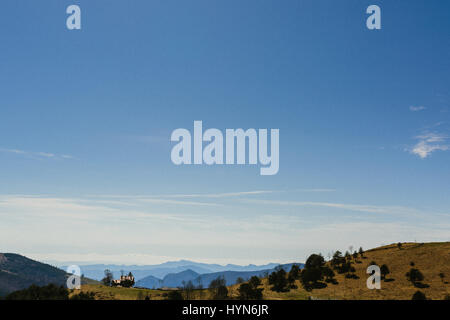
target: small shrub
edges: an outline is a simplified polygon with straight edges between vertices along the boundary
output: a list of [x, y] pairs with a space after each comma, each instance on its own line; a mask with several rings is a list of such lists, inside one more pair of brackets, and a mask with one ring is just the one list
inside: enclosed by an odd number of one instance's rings
[[425, 295], [424, 293], [420, 291], [417, 291], [413, 294], [412, 299], [413, 300], [427, 300]]
[[168, 293], [167, 298], [169, 300], [183, 300], [183, 297], [179, 290], [173, 290]]

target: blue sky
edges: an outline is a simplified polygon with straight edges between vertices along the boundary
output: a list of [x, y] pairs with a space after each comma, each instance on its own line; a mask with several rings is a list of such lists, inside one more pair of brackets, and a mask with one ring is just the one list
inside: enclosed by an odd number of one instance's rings
[[[0, 13], [0, 193], [0, 251], [18, 252], [44, 260], [148, 263], [181, 258], [215, 262], [256, 263], [261, 262], [303, 260], [312, 252], [323, 252], [361, 245], [366, 248], [397, 241], [448, 241], [450, 237], [450, 58], [449, 1], [188, 1], [7, 1], [2, 1]], [[259, 166], [175, 166], [170, 160], [170, 133], [177, 128], [192, 129], [194, 120], [202, 120], [204, 128], [280, 128], [280, 170], [276, 176], [259, 176]], [[65, 7], [77, 3], [82, 9], [82, 30], [67, 31]], [[377, 3], [382, 9], [382, 30], [370, 31], [365, 26], [368, 5]]]

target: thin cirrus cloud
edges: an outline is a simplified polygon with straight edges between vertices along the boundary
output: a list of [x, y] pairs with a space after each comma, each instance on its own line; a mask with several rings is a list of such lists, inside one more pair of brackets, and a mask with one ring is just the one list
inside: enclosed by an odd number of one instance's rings
[[438, 133], [426, 133], [415, 137], [418, 141], [409, 151], [423, 159], [427, 158], [429, 156], [436, 151], [446, 151], [450, 149], [450, 145], [447, 142], [448, 136]]
[[[253, 196], [264, 195], [287, 192], [283, 190], [254, 190], [252, 191], [226, 192], [222, 193], [204, 193], [182, 194], [170, 194], [148, 195], [112, 195], [114, 194], [92, 195], [88, 197], [106, 198], [129, 199], [133, 199], [142, 200], [158, 198], [230, 198], [248, 196]], [[313, 188], [309, 189], [301, 189], [291, 190], [294, 192], [315, 192], [319, 193], [324, 192], [335, 192], [337, 189], [323, 188]]]
[[[411, 235], [420, 235], [419, 241], [436, 241], [448, 235], [448, 223], [440, 217], [439, 224], [435, 224], [429, 212], [421, 212], [413, 208], [394, 206], [359, 205], [340, 203], [259, 200], [263, 206], [317, 206], [329, 209], [343, 209], [376, 213], [399, 213], [403, 215], [421, 214], [426, 222], [417, 226], [402, 220], [359, 222], [342, 218], [333, 219], [329, 213], [326, 220], [315, 220], [306, 215], [273, 213], [261, 214], [258, 218], [223, 214], [212, 215], [214, 211], [201, 213], [196, 210], [169, 210], [154, 207], [130, 208], [117, 207], [115, 203], [109, 204], [97, 199], [63, 198], [50, 196], [16, 195], [0, 195], [0, 243], [10, 251], [17, 252], [41, 254], [40, 259], [52, 259], [78, 261], [80, 254], [92, 254], [89, 260], [108, 263], [112, 258], [103, 255], [114, 254], [121, 255], [113, 260], [122, 263], [154, 263], [155, 257], [147, 256], [140, 259], [128, 255], [169, 255], [173, 261], [181, 258], [196, 259], [207, 256], [214, 264], [228, 251], [227, 263], [251, 263], [269, 258], [287, 262], [305, 258], [314, 250], [329, 250], [330, 240], [335, 248], [344, 248], [355, 239], [363, 239], [359, 244], [366, 248], [380, 245], [380, 239], [388, 243], [403, 239], [411, 239]], [[33, 251], [29, 245], [30, 238], [38, 251]], [[246, 197], [247, 201], [258, 201]], [[24, 236], [18, 238], [18, 233]], [[251, 258], [247, 252], [252, 252]], [[221, 248], [219, 255], [217, 248]]]
[[146, 198], [144, 199], [140, 199], [140, 201], [149, 203], [160, 204], [180, 205], [199, 206], [219, 206], [219, 204], [213, 203], [200, 202], [188, 201], [183, 201], [164, 199], [150, 198]]
[[290, 201], [268, 200], [255, 200], [247, 199], [242, 201], [267, 206], [267, 205], [278, 206], [303, 207], [319, 207], [339, 209], [347, 210], [351, 211], [371, 213], [380, 214], [397, 215], [404, 216], [417, 216], [415, 217], [423, 216], [424, 214], [428, 214], [431, 212], [423, 212], [414, 208], [402, 206], [369, 205], [363, 204], [334, 203], [330, 202], [297, 201]]
[[337, 189], [321, 188], [317, 188], [313, 189], [299, 189], [295, 191], [304, 192], [319, 192], [317, 193], [324, 192], [335, 192], [336, 190]]
[[91, 195], [87, 198], [106, 199], [108, 203], [110, 198], [115, 200], [112, 200], [118, 202], [122, 205], [130, 205], [135, 206], [144, 203], [167, 205], [208, 206], [222, 206], [222, 204], [211, 202], [189, 201], [183, 200], [193, 198], [208, 199], [216, 199], [236, 197], [269, 194], [277, 191], [255, 191], [233, 192], [226, 193], [188, 194], [174, 194], [152, 195]]
[[171, 195], [167, 197], [182, 198], [199, 198], [197, 197], [204, 198], [218, 198], [237, 197], [242, 196], [255, 195], [268, 194], [276, 192], [277, 191], [265, 190], [266, 191], [260, 190], [255, 191], [233, 192], [227, 193], [223, 193], [201, 194], [185, 194]]
[[20, 218], [26, 218], [27, 222], [38, 221], [45, 221], [44, 218], [54, 221], [66, 219], [65, 222], [79, 220], [94, 222], [104, 221], [105, 223], [119, 219], [125, 221], [132, 222], [141, 219], [178, 220], [183, 217], [177, 215], [151, 212], [147, 210], [126, 209], [117, 207], [116, 204], [106, 203], [99, 203], [95, 201], [78, 198], [66, 198], [35, 195], [0, 195], [0, 215], [3, 223], [9, 219], [14, 220]]
[[409, 109], [410, 111], [415, 112], [421, 111], [426, 109], [426, 107], [422, 106], [410, 106]]
[[253, 195], [257, 195], [268, 194], [282, 191], [264, 190], [257, 190], [255, 191], [232, 192], [226, 193], [206, 193], [184, 194], [170, 194], [148, 195], [114, 195], [110, 194], [106, 195], [93, 195], [90, 197], [106, 198], [129, 199], [145, 200], [149, 199], [160, 198], [223, 198], [244, 196]]
[[16, 149], [0, 148], [0, 152], [5, 153], [14, 154], [23, 156], [34, 159], [73, 159], [73, 156], [65, 154], [58, 154], [46, 152], [35, 152]]

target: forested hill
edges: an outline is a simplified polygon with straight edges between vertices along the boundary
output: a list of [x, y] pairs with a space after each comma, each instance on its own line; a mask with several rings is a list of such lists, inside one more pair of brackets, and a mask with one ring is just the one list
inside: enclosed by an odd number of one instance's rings
[[50, 265], [38, 262], [17, 254], [7, 253], [0, 253], [0, 296], [3, 296], [11, 292], [29, 287], [30, 285], [35, 284], [41, 286], [51, 283], [58, 285], [65, 285], [67, 275], [64, 271]]

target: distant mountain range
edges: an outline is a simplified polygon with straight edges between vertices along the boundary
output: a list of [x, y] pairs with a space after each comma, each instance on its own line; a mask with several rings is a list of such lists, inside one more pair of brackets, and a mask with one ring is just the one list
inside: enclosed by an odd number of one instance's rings
[[8, 295], [8, 293], [26, 288], [33, 284], [41, 286], [51, 283], [59, 285], [65, 285], [67, 276], [66, 272], [50, 265], [38, 262], [17, 254], [8, 253], [0, 254], [0, 296]]
[[[166, 275], [162, 281], [161, 282], [161, 286], [164, 287], [169, 287], [171, 288], [181, 286], [183, 283], [183, 281], [187, 282], [188, 281], [194, 281], [199, 275], [198, 273], [193, 271], [189, 269], [178, 273], [173, 273]], [[137, 284], [138, 287], [140, 282], [139, 280]], [[146, 278], [145, 278], [140, 281], [144, 281], [145, 281]], [[141, 286], [144, 287], [146, 286]]]
[[[253, 271], [224, 271], [200, 274], [190, 269], [177, 273], [167, 274], [163, 279], [159, 279], [153, 276], [148, 276], [136, 282], [136, 287], [140, 287], [153, 289], [160, 288], [171, 288], [183, 286], [183, 282], [186, 283], [190, 280], [194, 286], [200, 285], [207, 289], [211, 281], [220, 277], [225, 279], [227, 285], [235, 284], [238, 278], [242, 278], [243, 280], [247, 280], [253, 276], [263, 277], [274, 271], [276, 267]], [[289, 271], [294, 263], [293, 263], [281, 265], [281, 267], [287, 271]], [[302, 269], [304, 265], [300, 263], [296, 263], [294, 264], [299, 265]], [[276, 263], [275, 266], [279, 266]]]
[[[280, 264], [272, 263], [258, 266], [254, 265], [241, 266], [232, 264], [224, 265], [200, 263], [186, 260], [180, 260], [154, 265], [141, 266], [135, 265], [107, 265], [101, 264], [80, 266], [83, 276], [83, 283], [97, 282], [90, 279], [101, 280], [104, 276], [104, 270], [109, 268], [117, 279], [122, 270], [127, 273], [132, 271], [137, 281], [135, 286], [148, 288], [181, 287], [190, 280], [196, 286], [201, 285], [205, 288], [209, 287], [210, 282], [218, 277], [223, 277], [228, 285], [234, 284], [239, 277], [248, 280], [252, 275], [261, 277], [273, 271]], [[0, 254], [0, 297], [12, 292], [26, 288], [33, 284], [43, 286], [52, 283], [58, 285], [65, 285], [68, 274], [64, 271], [66, 267], [57, 268], [48, 264], [42, 263], [17, 254], [9, 253]], [[286, 264], [281, 266], [289, 271], [293, 264]], [[301, 268], [304, 264], [298, 264]]]
[[[132, 272], [136, 280], [141, 280], [145, 278], [149, 281], [162, 281], [167, 275], [179, 273], [187, 270], [191, 270], [199, 275], [203, 274], [227, 271], [237, 271], [241, 272], [265, 270], [274, 268], [279, 265], [275, 263], [271, 263], [264, 265], [255, 265], [251, 264], [246, 266], [231, 264], [224, 265], [214, 264], [200, 263], [187, 260], [181, 260], [179, 261], [171, 261], [155, 265], [126, 265], [104, 264], [80, 265], [81, 270], [85, 277], [97, 280], [101, 280], [104, 276], [104, 272], [107, 268], [113, 273], [115, 278], [119, 277], [122, 270], [127, 273]], [[67, 266], [62, 266], [61, 269], [65, 270]], [[156, 279], [151, 280], [150, 276]]]

